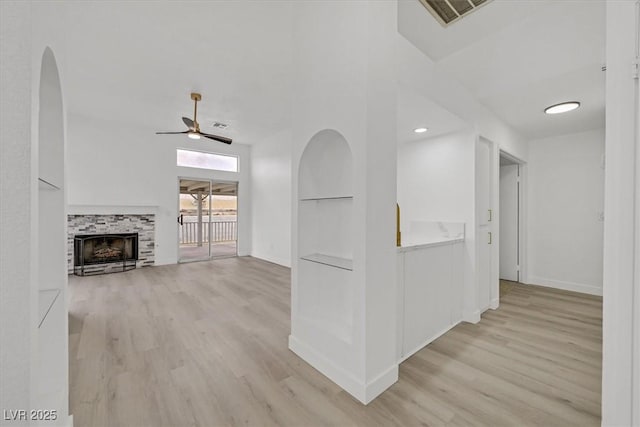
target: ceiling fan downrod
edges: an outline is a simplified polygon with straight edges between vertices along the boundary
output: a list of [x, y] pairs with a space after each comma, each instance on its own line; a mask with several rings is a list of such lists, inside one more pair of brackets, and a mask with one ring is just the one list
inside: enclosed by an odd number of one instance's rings
[[197, 104], [202, 98], [201, 94], [197, 93], [191, 93], [191, 98], [194, 102], [194, 119], [193, 119], [195, 131], [200, 133], [199, 125], [197, 121]]

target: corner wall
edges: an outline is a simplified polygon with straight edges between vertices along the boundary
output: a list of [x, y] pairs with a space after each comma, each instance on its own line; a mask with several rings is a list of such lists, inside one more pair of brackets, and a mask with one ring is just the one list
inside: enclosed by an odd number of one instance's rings
[[[28, 2], [1, 1], [0, 6], [0, 86], [3, 92], [0, 101], [0, 296], [0, 411], [12, 409], [29, 409], [31, 404], [32, 359], [35, 355], [35, 337], [32, 332], [36, 323], [36, 300], [37, 286], [32, 255], [36, 251], [31, 244], [33, 219], [37, 220], [32, 199], [37, 192], [35, 181], [32, 176], [36, 173], [32, 161], [32, 145], [31, 140], [32, 114], [30, 101], [32, 97], [31, 6]], [[6, 421], [0, 419], [0, 424], [5, 425]]]
[[606, 46], [607, 53], [606, 90], [606, 147], [603, 294], [603, 347], [602, 426], [640, 426], [640, 134], [640, 85], [637, 67], [635, 78], [632, 63], [638, 64], [637, 44], [640, 3], [629, 1], [611, 1], [606, 4], [607, 23]]
[[291, 215], [292, 191], [291, 158], [291, 130], [285, 130], [262, 141], [251, 147], [251, 184], [253, 197], [251, 210], [252, 224], [252, 239], [251, 252], [252, 256], [291, 268]]
[[604, 129], [529, 141], [529, 153], [527, 193], [528, 199], [528, 283], [598, 295], [602, 295], [603, 265], [602, 261], [603, 251], [604, 172]]
[[464, 131], [400, 145], [398, 152], [398, 178], [397, 185], [398, 201], [401, 211], [401, 230], [404, 234], [408, 229], [409, 223], [414, 220], [431, 221], [460, 222], [465, 224], [464, 261], [464, 291], [465, 299], [463, 313], [465, 319], [471, 320], [479, 308], [476, 303], [475, 242], [475, 145], [476, 137], [472, 131]]
[[[395, 289], [396, 261], [395, 237], [396, 173], [396, 142], [397, 87], [394, 39], [397, 34], [396, 2], [370, 0], [355, 2], [294, 2], [294, 81], [292, 159], [293, 193], [296, 200], [292, 207], [293, 238], [292, 251], [295, 261], [292, 267], [292, 308], [290, 348], [359, 400], [366, 404], [397, 380]], [[331, 312], [332, 306], [314, 306], [305, 302], [317, 300], [324, 302], [329, 300], [329, 288], [314, 285], [315, 275], [300, 266], [307, 261], [300, 259], [298, 235], [300, 218], [298, 181], [300, 161], [309, 140], [326, 130], [339, 134], [348, 144], [353, 157], [352, 200], [352, 270], [344, 269], [349, 278], [344, 285], [340, 284], [340, 294], [345, 296], [340, 303], [344, 315], [338, 320], [349, 328], [349, 337], [346, 341], [332, 332], [329, 322], [309, 321], [309, 314]], [[323, 298], [314, 299], [316, 290]]]

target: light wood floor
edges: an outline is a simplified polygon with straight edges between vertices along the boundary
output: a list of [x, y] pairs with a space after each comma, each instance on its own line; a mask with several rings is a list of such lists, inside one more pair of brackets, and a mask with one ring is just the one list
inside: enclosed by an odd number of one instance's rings
[[487, 312], [478, 325], [461, 324], [400, 365], [400, 380], [370, 405], [363, 406], [288, 350], [290, 291], [289, 269], [250, 258], [231, 258], [206, 262], [146, 268], [103, 276], [69, 278], [72, 297], [70, 308], [70, 405], [76, 426], [200, 426], [243, 425], [304, 426], [337, 425], [385, 426], [389, 425], [584, 426], [600, 424], [601, 321], [601, 298], [531, 286], [505, 284], [500, 309]]

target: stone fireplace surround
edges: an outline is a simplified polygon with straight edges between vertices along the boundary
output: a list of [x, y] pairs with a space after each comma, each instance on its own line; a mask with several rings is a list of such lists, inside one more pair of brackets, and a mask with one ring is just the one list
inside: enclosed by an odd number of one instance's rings
[[[142, 267], [154, 265], [155, 253], [155, 214], [151, 213], [145, 214], [97, 214], [89, 213], [77, 214], [68, 214], [68, 236], [67, 243], [68, 273], [73, 275], [74, 243], [74, 235], [101, 234], [138, 233], [138, 259], [135, 267]], [[121, 264], [109, 264], [105, 265], [97, 265], [92, 269], [102, 269], [106, 272], [113, 268], [122, 268]]]

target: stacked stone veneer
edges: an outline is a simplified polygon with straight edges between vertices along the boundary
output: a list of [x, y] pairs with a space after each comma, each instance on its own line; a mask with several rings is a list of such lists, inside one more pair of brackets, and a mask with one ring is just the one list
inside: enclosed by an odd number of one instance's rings
[[[138, 233], [138, 259], [136, 263], [137, 268], [154, 265], [155, 249], [155, 214], [126, 214], [124, 215], [68, 215], [68, 273], [73, 274], [74, 264], [74, 235], [133, 233]], [[106, 273], [122, 269], [122, 263], [88, 265], [85, 269], [88, 273]]]

